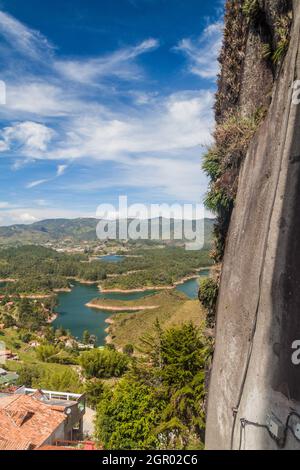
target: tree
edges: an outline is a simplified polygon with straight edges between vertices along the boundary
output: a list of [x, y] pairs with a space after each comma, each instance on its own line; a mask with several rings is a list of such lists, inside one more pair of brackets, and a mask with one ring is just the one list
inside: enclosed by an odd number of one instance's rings
[[154, 428], [158, 425], [161, 413], [165, 405], [164, 401], [158, 398], [154, 390], [145, 385], [125, 377], [118, 383], [113, 392], [106, 390], [104, 395], [99, 404], [97, 409], [96, 428], [96, 436], [104, 445], [108, 449], [120, 449], [124, 450], [137, 449], [150, 449], [157, 448], [159, 444]]
[[205, 409], [206, 389], [205, 384], [206, 372], [212, 353], [211, 343], [201, 335], [200, 330], [191, 323], [186, 324], [163, 331], [157, 321], [155, 327], [155, 334], [142, 337], [143, 350], [143, 356], [132, 362], [132, 366], [113, 390], [106, 390], [102, 396], [97, 409], [96, 431], [98, 437], [107, 449], [147, 449], [151, 448], [176, 449], [199, 448], [203, 447], [205, 424]]
[[85, 330], [83, 333], [83, 343], [87, 345], [90, 343], [90, 334], [88, 330]]
[[79, 362], [82, 367], [87, 378], [102, 378], [119, 377], [123, 375], [127, 369], [129, 360], [127, 356], [121, 353], [106, 348], [102, 350], [96, 349], [82, 353], [79, 359]]
[[40, 375], [38, 368], [34, 366], [24, 365], [18, 371], [19, 378], [18, 379], [18, 383], [19, 385], [31, 388], [33, 387], [35, 382], [39, 379]]
[[104, 388], [103, 381], [98, 379], [91, 379], [85, 383], [84, 389], [86, 394], [88, 405], [95, 410], [103, 394], [104, 390]]
[[58, 353], [58, 348], [51, 344], [43, 344], [45, 345], [41, 345], [36, 348], [36, 351], [38, 359], [44, 362], [47, 362], [53, 356]]
[[25, 343], [29, 343], [32, 340], [33, 336], [30, 332], [25, 330], [26, 331], [22, 331], [19, 333], [19, 337], [21, 341]]
[[73, 369], [69, 368], [62, 371], [45, 370], [44, 372], [38, 380], [39, 381], [35, 381], [35, 387], [44, 389], [60, 391], [65, 392], [76, 393], [80, 393], [84, 390], [79, 380], [78, 375]]

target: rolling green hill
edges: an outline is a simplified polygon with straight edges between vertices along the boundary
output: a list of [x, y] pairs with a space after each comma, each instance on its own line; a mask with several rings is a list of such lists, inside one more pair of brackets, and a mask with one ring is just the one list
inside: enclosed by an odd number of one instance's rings
[[[69, 239], [75, 242], [88, 241], [97, 241], [96, 230], [98, 220], [93, 218], [79, 218], [77, 219], [52, 219], [40, 221], [29, 225], [13, 225], [5, 227], [0, 227], [0, 244], [4, 245], [11, 244], [15, 245], [22, 244], [41, 244]], [[214, 219], [203, 219], [200, 223], [204, 223], [205, 233], [206, 245], [210, 245], [212, 229], [214, 223]], [[159, 227], [160, 232], [166, 239], [167, 233], [165, 227], [165, 223], [167, 226], [167, 219], [158, 218], [151, 221], [153, 227]], [[171, 219], [171, 235], [177, 229], [182, 222], [178, 220]], [[150, 226], [150, 220], [146, 220], [141, 223]], [[192, 223], [195, 225], [195, 221]]]

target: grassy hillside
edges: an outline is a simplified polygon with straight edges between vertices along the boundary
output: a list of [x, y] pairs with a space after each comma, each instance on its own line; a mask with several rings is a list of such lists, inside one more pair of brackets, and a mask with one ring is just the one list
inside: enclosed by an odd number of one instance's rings
[[105, 300], [101, 299], [101, 304], [106, 303], [106, 305], [125, 305], [131, 307], [146, 305], [156, 305], [159, 307], [154, 310], [147, 310], [134, 313], [120, 313], [113, 315], [109, 320], [113, 322], [108, 326], [109, 340], [115, 344], [117, 348], [123, 348], [126, 344], [131, 344], [135, 347], [139, 346], [141, 337], [146, 333], [151, 333], [154, 329], [156, 319], [158, 319], [163, 328], [181, 324], [191, 321], [197, 326], [202, 326], [205, 320], [205, 310], [201, 306], [198, 300], [190, 300], [181, 292], [174, 290], [170, 291], [166, 290], [156, 294], [154, 294], [143, 299], [123, 302], [117, 302], [113, 300]]

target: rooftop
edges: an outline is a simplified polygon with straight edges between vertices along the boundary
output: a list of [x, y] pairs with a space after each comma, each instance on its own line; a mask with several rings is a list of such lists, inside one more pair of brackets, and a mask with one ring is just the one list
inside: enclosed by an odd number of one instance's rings
[[56, 405], [55, 409], [50, 405], [45, 404], [36, 397], [24, 395], [13, 394], [4, 397], [0, 397], [0, 450], [16, 450], [14, 449], [25, 450], [41, 446], [66, 418], [64, 411], [64, 406], [59, 409]]

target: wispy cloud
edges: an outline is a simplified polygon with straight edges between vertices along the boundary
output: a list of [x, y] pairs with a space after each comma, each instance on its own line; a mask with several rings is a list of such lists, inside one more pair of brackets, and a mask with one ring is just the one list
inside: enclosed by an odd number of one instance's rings
[[201, 36], [197, 40], [193, 40], [190, 38], [185, 38], [180, 41], [175, 50], [183, 53], [188, 58], [188, 68], [189, 72], [205, 79], [211, 79], [215, 80], [219, 69], [219, 65], [217, 61], [222, 43], [222, 37], [223, 25], [221, 21], [218, 21], [207, 26]]
[[156, 39], [150, 38], [133, 47], [126, 47], [103, 57], [84, 60], [78, 60], [70, 61], [66, 60], [62, 61], [56, 61], [54, 65], [58, 72], [71, 80], [83, 83], [93, 83], [98, 79], [110, 77], [114, 76], [120, 79], [130, 80], [140, 78], [142, 74], [141, 70], [134, 61], [140, 55], [151, 51], [158, 47], [159, 43]]
[[11, 46], [18, 52], [37, 60], [45, 60], [45, 54], [49, 54], [52, 52], [53, 48], [49, 41], [38, 31], [35, 30], [28, 27], [10, 15], [0, 10], [0, 33]]
[[36, 180], [31, 182], [26, 185], [26, 188], [30, 189], [41, 185], [47, 182], [48, 181], [50, 180], [46, 179], [39, 179], [41, 180]]

